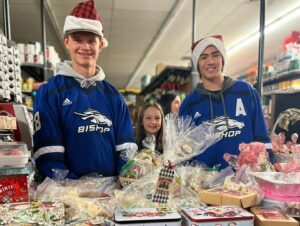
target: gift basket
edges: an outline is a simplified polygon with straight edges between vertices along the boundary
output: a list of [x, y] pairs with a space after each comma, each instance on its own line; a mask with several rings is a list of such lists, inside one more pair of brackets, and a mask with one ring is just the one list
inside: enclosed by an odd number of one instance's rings
[[[182, 206], [195, 205], [199, 205], [204, 204], [199, 201], [197, 192], [196, 191], [199, 184], [191, 180], [193, 176], [198, 176], [192, 172], [202, 172], [200, 175], [205, 175], [198, 166], [186, 165], [182, 165], [178, 166], [178, 164], [191, 159], [195, 156], [200, 154], [208, 147], [220, 139], [216, 131], [213, 123], [206, 123], [196, 126], [193, 124], [191, 118], [182, 118], [176, 119], [171, 115], [166, 117], [164, 132], [164, 154], [155, 159], [157, 164], [145, 172], [146, 174], [138, 178], [120, 191], [114, 190], [114, 197], [119, 205], [118, 208], [145, 208], [166, 205], [171, 208], [179, 210]], [[139, 160], [135, 158], [137, 164], [129, 163], [133, 165], [139, 165]], [[137, 171], [131, 176], [136, 176]], [[187, 183], [188, 177], [191, 183]], [[177, 166], [182, 168], [177, 170]], [[187, 167], [183, 171], [183, 167]], [[187, 169], [190, 171], [188, 175]], [[153, 164], [153, 159], [150, 160]]]
[[[68, 223], [81, 222], [99, 217], [103, 217], [107, 219], [112, 219], [113, 215], [113, 211], [116, 205], [114, 199], [110, 198], [109, 192], [115, 188], [115, 177], [85, 177], [75, 180], [64, 180], [63, 177], [55, 177], [55, 180], [47, 178], [37, 187], [36, 193], [34, 199], [42, 202], [59, 201], [65, 205], [65, 222]], [[56, 170], [62, 175], [67, 175], [67, 172], [63, 173], [62, 170]]]
[[283, 131], [289, 131], [289, 125], [293, 125], [294, 124], [298, 121], [300, 120], [300, 110], [295, 108], [291, 108], [282, 112], [278, 117], [273, 127], [271, 134], [272, 145], [276, 163], [288, 163], [293, 160], [300, 160], [300, 146], [297, 142], [299, 137], [297, 133], [292, 133], [289, 140], [286, 139], [285, 132], [281, 132], [277, 134], [275, 132], [276, 129], [279, 128], [283, 129]]
[[137, 153], [134, 149], [127, 149], [126, 152], [123, 152], [121, 157], [128, 162], [121, 168], [119, 178], [122, 187], [125, 187], [143, 176], [152, 171], [162, 164], [162, 157], [159, 153], [155, 151], [155, 135], [144, 138], [143, 143], [144, 148]]
[[174, 184], [177, 184], [184, 187], [189, 190], [196, 193], [198, 192], [199, 188], [206, 188], [210, 186], [210, 185], [214, 185], [214, 180], [219, 173], [217, 169], [218, 168], [209, 168], [209, 169], [198, 162], [196, 161], [189, 161], [178, 164], [175, 169], [175, 177]]

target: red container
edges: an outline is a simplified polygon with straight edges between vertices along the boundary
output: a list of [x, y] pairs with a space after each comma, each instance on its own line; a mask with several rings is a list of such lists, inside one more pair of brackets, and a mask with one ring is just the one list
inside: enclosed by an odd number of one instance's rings
[[24, 202], [28, 201], [29, 197], [28, 192], [28, 183], [27, 179], [28, 175], [24, 174], [17, 174], [15, 175], [0, 175], [0, 203], [9, 203], [20, 202]]

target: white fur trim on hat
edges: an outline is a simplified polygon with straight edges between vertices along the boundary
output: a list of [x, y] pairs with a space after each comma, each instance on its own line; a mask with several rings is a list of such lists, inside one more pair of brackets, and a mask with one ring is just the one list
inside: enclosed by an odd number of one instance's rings
[[198, 42], [194, 49], [192, 53], [192, 57], [193, 65], [195, 70], [198, 71], [198, 62], [199, 58], [202, 53], [208, 46], [212, 45], [216, 47], [222, 56], [224, 61], [223, 63], [225, 68], [225, 64], [227, 61], [227, 54], [224, 42], [219, 39], [212, 37], [208, 37]]
[[106, 39], [105, 39], [102, 30], [103, 32], [103, 27], [101, 22], [99, 21], [101, 20], [94, 20], [82, 18], [75, 17], [75, 16], [70, 15], [66, 17], [64, 26], [63, 31], [64, 34], [80, 31], [84, 31], [91, 32], [100, 36], [102, 40], [103, 44], [103, 47], [107, 47], [108, 45], [108, 43]]

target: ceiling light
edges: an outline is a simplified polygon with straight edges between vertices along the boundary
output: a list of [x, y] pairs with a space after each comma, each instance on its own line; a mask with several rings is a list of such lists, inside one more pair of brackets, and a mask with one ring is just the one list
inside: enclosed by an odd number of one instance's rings
[[[265, 26], [264, 33], [266, 34], [270, 33], [281, 26], [285, 24], [291, 20], [297, 17], [299, 17], [300, 13], [300, 5], [298, 5], [298, 6], [288, 11], [281, 16], [277, 18]], [[228, 56], [239, 50], [245, 46], [255, 41], [259, 38], [261, 32], [257, 31], [256, 32], [251, 34], [248, 36], [227, 49]]]

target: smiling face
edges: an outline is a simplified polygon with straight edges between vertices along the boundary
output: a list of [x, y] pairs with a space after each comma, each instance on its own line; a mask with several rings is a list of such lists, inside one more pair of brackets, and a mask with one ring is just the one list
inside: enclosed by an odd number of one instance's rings
[[143, 121], [142, 123], [146, 134], [155, 134], [160, 130], [162, 121], [162, 117], [161, 113], [156, 107], [150, 106], [144, 112]]
[[179, 96], [176, 96], [172, 102], [171, 103], [171, 111], [177, 118], [179, 110], [181, 104], [181, 100]]
[[201, 54], [198, 61], [198, 66], [200, 73], [202, 81], [209, 80], [211, 81], [217, 79], [223, 76], [222, 74], [223, 62], [222, 56], [221, 54], [216, 47], [211, 45], [206, 48]]
[[[100, 41], [100, 37], [95, 34], [88, 32], [74, 32], [76, 33], [71, 33], [71, 34], [64, 37], [64, 43], [66, 47], [69, 51], [72, 62], [72, 66], [74, 70], [82, 74], [82, 70], [86, 70], [90, 71], [95, 72], [96, 68], [96, 62], [98, 58], [102, 46], [102, 42]], [[92, 74], [93, 75], [96, 73]]]

